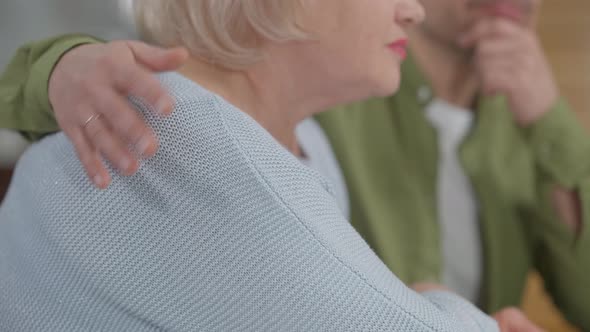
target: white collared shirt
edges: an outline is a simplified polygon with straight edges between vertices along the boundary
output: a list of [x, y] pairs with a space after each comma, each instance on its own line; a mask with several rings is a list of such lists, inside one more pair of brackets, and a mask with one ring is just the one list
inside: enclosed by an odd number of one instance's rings
[[457, 293], [475, 303], [479, 300], [482, 277], [482, 251], [480, 231], [478, 220], [478, 208], [475, 195], [469, 179], [463, 169], [459, 157], [459, 149], [472, 126], [474, 115], [472, 111], [455, 106], [441, 100], [434, 99], [426, 109], [426, 115], [428, 119], [438, 132], [438, 144], [439, 156], [437, 189], [438, 211], [443, 257], [443, 283]]

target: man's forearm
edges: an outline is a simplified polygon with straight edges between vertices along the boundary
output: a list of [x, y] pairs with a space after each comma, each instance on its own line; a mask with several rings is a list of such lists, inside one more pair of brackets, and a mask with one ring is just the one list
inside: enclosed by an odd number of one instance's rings
[[30, 43], [20, 48], [15, 55], [0, 77], [0, 128], [13, 129], [21, 132], [27, 139], [34, 140], [59, 129], [51, 111], [51, 106], [48, 96], [48, 83], [52, 70], [63, 55], [72, 48], [82, 44], [100, 42], [93, 37], [76, 35], [67, 35]]

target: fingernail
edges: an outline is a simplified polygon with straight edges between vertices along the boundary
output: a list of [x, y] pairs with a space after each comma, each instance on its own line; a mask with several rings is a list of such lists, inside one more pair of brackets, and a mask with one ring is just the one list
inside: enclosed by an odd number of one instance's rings
[[123, 158], [121, 161], [120, 166], [122, 171], [125, 172], [129, 172], [131, 167], [132, 161], [128, 158]]
[[104, 179], [99, 175], [95, 175], [93, 179], [94, 182], [96, 186], [100, 187], [98, 188], [103, 188], [104, 186]]
[[145, 136], [142, 136], [137, 145], [138, 152], [144, 156], [149, 156], [153, 154], [153, 150], [151, 149], [153, 145], [151, 137], [147, 136], [143, 135]]
[[168, 99], [170, 98], [161, 98], [157, 101], [156, 106], [156, 110], [160, 115], [164, 115], [164, 116], [169, 114], [172, 107], [173, 107], [173, 103]]

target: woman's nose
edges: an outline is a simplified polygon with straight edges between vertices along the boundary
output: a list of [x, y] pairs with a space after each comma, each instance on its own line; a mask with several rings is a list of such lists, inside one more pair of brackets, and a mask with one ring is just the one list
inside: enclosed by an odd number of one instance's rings
[[423, 7], [418, 0], [399, 0], [399, 4], [396, 13], [396, 22], [402, 26], [406, 28], [415, 25], [420, 24], [424, 20], [425, 16], [425, 12]]

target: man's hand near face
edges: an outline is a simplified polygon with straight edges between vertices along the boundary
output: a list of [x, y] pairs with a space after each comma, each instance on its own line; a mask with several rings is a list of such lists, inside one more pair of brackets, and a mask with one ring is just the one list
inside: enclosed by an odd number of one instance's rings
[[464, 48], [474, 48], [474, 65], [480, 77], [483, 93], [489, 95], [501, 94], [506, 96], [517, 123], [524, 127], [529, 126], [549, 111], [559, 98], [559, 92], [549, 65], [534, 28], [534, 14], [538, 9], [540, 1], [506, 0], [478, 0], [483, 4], [480, 9], [482, 17], [473, 27], [460, 38], [460, 43]]

